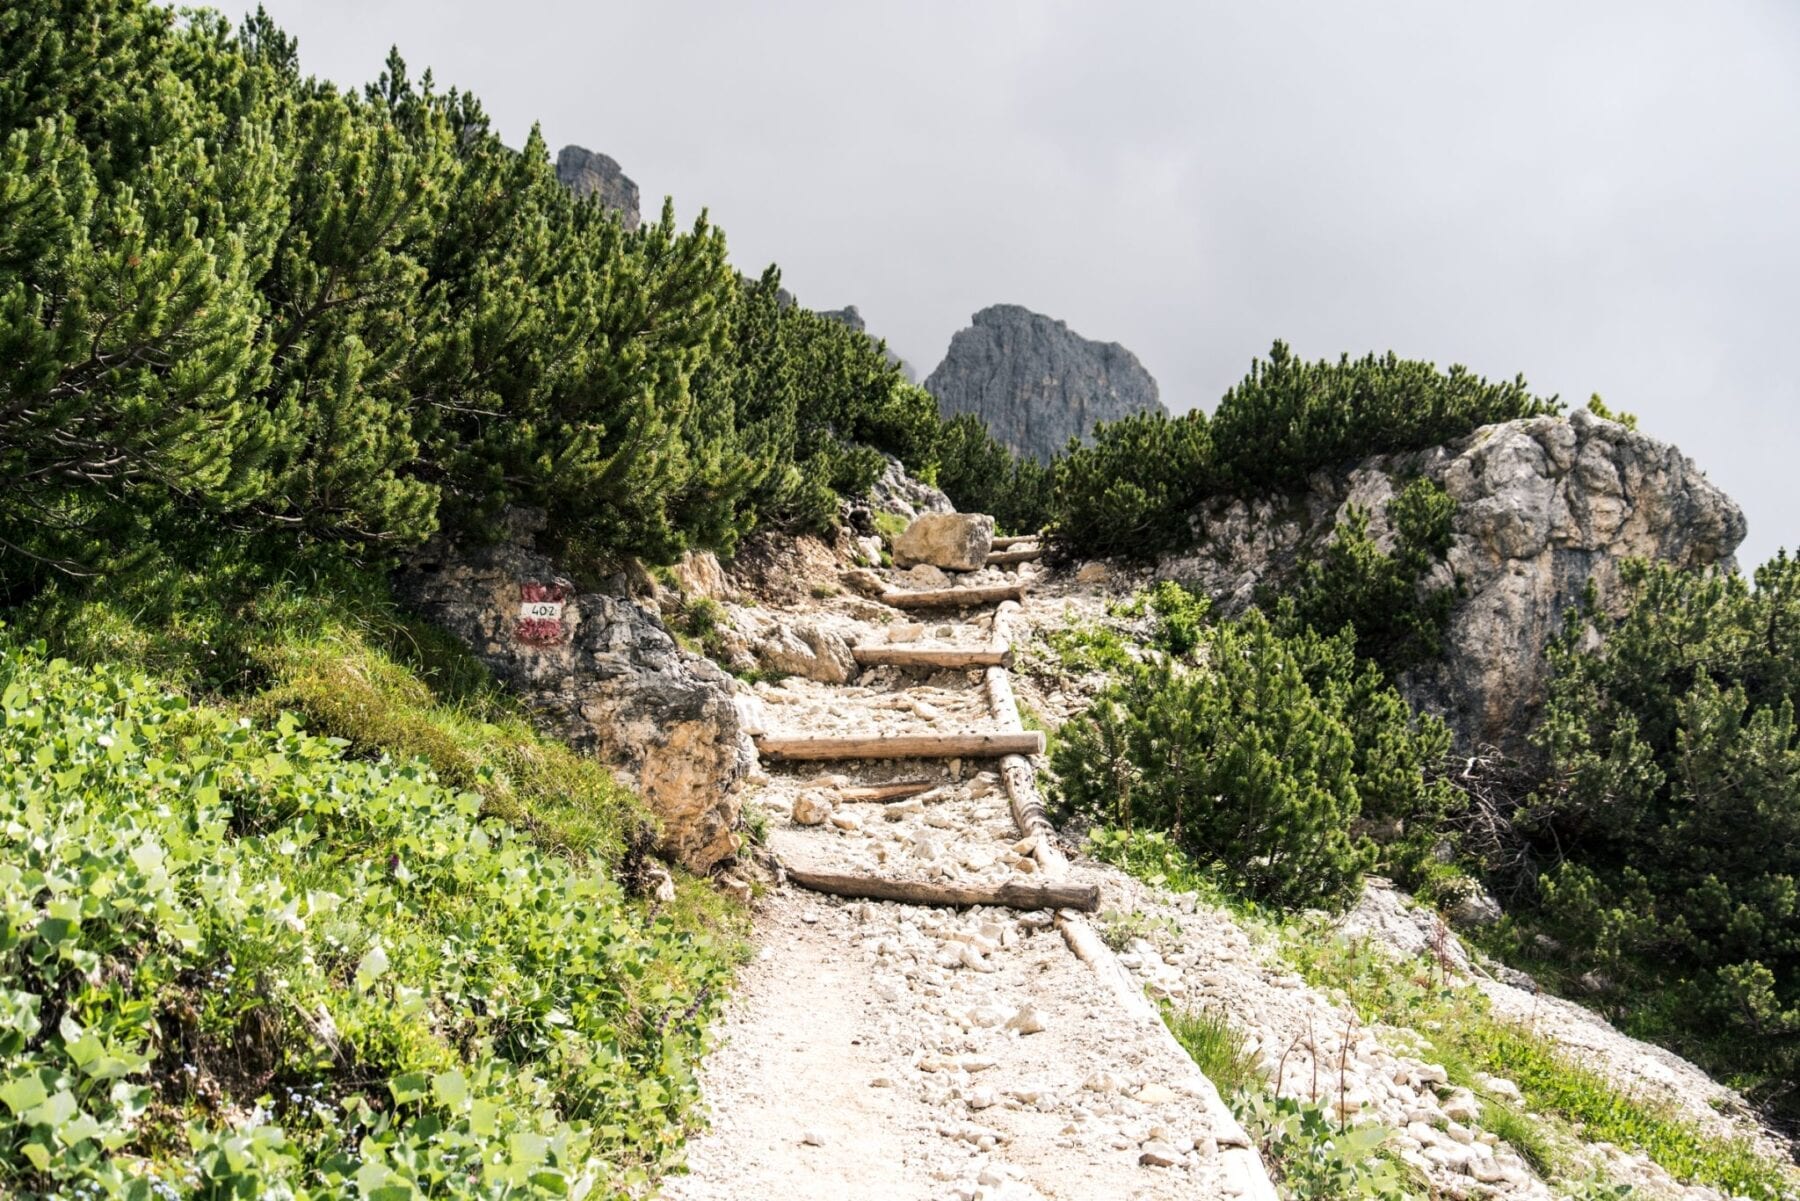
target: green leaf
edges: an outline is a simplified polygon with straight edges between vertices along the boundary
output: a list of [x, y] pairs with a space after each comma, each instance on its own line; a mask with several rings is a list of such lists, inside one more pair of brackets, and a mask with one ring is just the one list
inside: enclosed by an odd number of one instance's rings
[[390, 1080], [389, 1088], [396, 1104], [404, 1104], [419, 1100], [428, 1094], [429, 1082], [424, 1072], [410, 1072], [396, 1076]]
[[42, 1082], [34, 1075], [14, 1077], [0, 1088], [0, 1103], [5, 1103], [16, 1117], [22, 1117], [26, 1111], [43, 1103], [49, 1096]]
[[459, 1107], [468, 1096], [467, 1082], [461, 1071], [452, 1069], [434, 1076], [431, 1082], [433, 1095], [439, 1104], [452, 1109]]

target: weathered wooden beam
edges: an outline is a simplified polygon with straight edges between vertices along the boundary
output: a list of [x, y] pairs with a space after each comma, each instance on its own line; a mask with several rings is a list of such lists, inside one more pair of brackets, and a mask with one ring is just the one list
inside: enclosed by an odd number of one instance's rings
[[997, 536], [992, 539], [991, 546], [995, 549], [1005, 549], [1025, 543], [1038, 544], [1041, 537], [1037, 533], [1011, 536]]
[[805, 888], [847, 898], [881, 900], [912, 904], [951, 906], [997, 905], [1023, 910], [1060, 909], [1091, 912], [1098, 908], [1099, 889], [1094, 885], [1011, 882], [996, 884], [944, 884], [815, 871], [783, 864], [787, 878]]
[[829, 736], [792, 736], [764, 735], [755, 739], [759, 754], [770, 760], [811, 760], [995, 758], [1011, 754], [1038, 755], [1044, 752], [1044, 738], [1040, 732], [992, 732], [957, 734], [908, 734]]
[[853, 657], [859, 665], [925, 666], [947, 668], [1010, 666], [1013, 657], [1010, 646], [1000, 643], [977, 647], [939, 647], [897, 644], [862, 645], [852, 648]]
[[1037, 561], [1042, 557], [1042, 551], [1037, 547], [992, 551], [985, 560], [986, 566], [1002, 566]]
[[837, 795], [847, 801], [881, 801], [901, 799], [926, 793], [943, 786], [943, 781], [916, 780], [877, 785], [847, 786], [836, 789]]
[[972, 586], [910, 591], [889, 590], [879, 598], [885, 603], [900, 608], [974, 607], [1008, 600], [1023, 601], [1026, 589], [1024, 582], [1001, 585]]

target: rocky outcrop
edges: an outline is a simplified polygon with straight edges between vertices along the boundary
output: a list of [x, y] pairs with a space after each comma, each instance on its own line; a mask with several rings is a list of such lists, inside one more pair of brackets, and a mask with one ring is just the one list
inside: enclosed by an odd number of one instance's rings
[[602, 207], [619, 214], [623, 228], [628, 231], [636, 230], [640, 223], [640, 202], [638, 185], [624, 174], [619, 163], [610, 157], [575, 145], [567, 145], [559, 152], [556, 163], [557, 178], [577, 197], [597, 196]]
[[866, 333], [866, 324], [856, 305], [850, 305], [841, 309], [835, 310], [820, 310], [819, 315], [832, 320], [837, 321], [860, 333]]
[[1045, 461], [1063, 450], [1071, 438], [1090, 439], [1096, 424], [1143, 412], [1164, 412], [1156, 383], [1135, 356], [1120, 344], [1089, 341], [1070, 330], [1066, 324], [1015, 305], [994, 305], [975, 314], [971, 326], [955, 334], [944, 360], [924, 382], [947, 418], [971, 412], [981, 419], [996, 439], [1013, 451]]
[[1445, 718], [1463, 747], [1489, 743], [1518, 752], [1544, 698], [1549, 678], [1544, 649], [1590, 581], [1609, 611], [1622, 603], [1621, 568], [1628, 559], [1664, 561], [1693, 569], [1729, 564], [1747, 529], [1742, 511], [1676, 448], [1578, 410], [1568, 417], [1543, 417], [1484, 427], [1460, 442], [1411, 454], [1374, 457], [1345, 473], [1318, 473], [1303, 496], [1213, 500], [1192, 516], [1199, 550], [1161, 564], [1158, 572], [1210, 594], [1226, 613], [1242, 610], [1264, 582], [1279, 587], [1291, 581], [1299, 561], [1326, 544], [1351, 503], [1371, 511], [1371, 534], [1387, 541], [1386, 503], [1410, 475], [1437, 480], [1457, 503], [1452, 546], [1428, 585], [1460, 588], [1441, 659], [1410, 672], [1400, 684], [1412, 702]]
[[633, 600], [596, 592], [579, 592], [549, 559], [529, 548], [527, 528], [517, 540], [490, 547], [458, 548], [440, 539], [426, 546], [396, 578], [398, 592], [416, 612], [457, 635], [501, 682], [516, 692], [544, 725], [580, 749], [606, 759], [637, 788], [659, 821], [662, 850], [695, 872], [705, 872], [737, 849], [740, 731], [730, 678], [707, 659], [683, 652], [653, 613]]
[[[857, 332], [873, 337], [867, 334], [866, 322], [855, 305], [850, 305], [838, 310], [820, 310], [819, 315], [847, 326]], [[905, 379], [910, 383], [917, 383], [917, 376], [912, 366], [886, 346], [884, 341], [882, 347], [884, 355], [888, 362], [898, 367]]]
[[945, 570], [976, 571], [984, 567], [992, 545], [994, 526], [992, 517], [985, 514], [936, 513], [924, 515], [914, 520], [893, 543], [894, 565], [904, 568], [925, 564]]
[[942, 491], [913, 477], [898, 458], [886, 454], [884, 468], [872, 488], [870, 500], [876, 510], [896, 514], [911, 519], [925, 513], [953, 513], [955, 506]]

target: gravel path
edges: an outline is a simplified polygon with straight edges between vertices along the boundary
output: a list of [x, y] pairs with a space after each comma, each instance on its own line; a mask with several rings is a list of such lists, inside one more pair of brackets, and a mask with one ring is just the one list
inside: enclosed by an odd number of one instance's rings
[[[760, 918], [762, 949], [744, 976], [704, 1078], [715, 1124], [689, 1147], [690, 1175], [669, 1179], [665, 1195], [690, 1201], [759, 1198], [997, 1198], [1186, 1198], [1230, 1195], [1197, 1103], [1174, 1087], [1192, 1066], [1172, 1060], [1148, 1032], [1125, 1024], [1109, 991], [1049, 927], [1049, 916], [974, 910], [958, 915], [884, 903], [849, 902], [785, 889], [766, 900]], [[964, 966], [960, 949], [997, 934], [978, 971]]]
[[[759, 904], [756, 958], [745, 970], [704, 1075], [713, 1127], [689, 1145], [689, 1172], [666, 1181], [664, 1195], [684, 1201], [833, 1198], [1090, 1199], [1229, 1197], [1247, 1191], [1232, 1157], [1221, 1155], [1195, 1068], [1152, 1018], [1124, 1010], [1112, 985], [1069, 951], [1050, 914], [979, 908], [961, 911], [837, 899], [777, 885]], [[837, 776], [785, 770], [765, 779], [753, 801], [769, 818], [774, 859], [816, 869], [960, 883], [1035, 879], [1041, 872], [1012, 820], [998, 776], [971, 764], [847, 764]], [[771, 729], [794, 731], [987, 728], [991, 723], [979, 672], [937, 672], [928, 676], [879, 668], [845, 688], [792, 680], [756, 688]], [[926, 795], [886, 804], [847, 802], [839, 787], [919, 777], [939, 785]], [[931, 632], [941, 641], [986, 640], [982, 614]]]

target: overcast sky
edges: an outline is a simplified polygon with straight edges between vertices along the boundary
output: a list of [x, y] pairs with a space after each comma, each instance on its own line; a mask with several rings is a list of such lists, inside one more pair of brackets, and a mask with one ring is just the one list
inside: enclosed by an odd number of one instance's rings
[[1595, 391], [1686, 451], [1748, 511], [1751, 535], [1739, 557], [1748, 566], [1800, 538], [1800, 3], [1785, 0], [1444, 3], [1440, 0], [1105, 3], [728, 3], [424, 0], [264, 0], [272, 15], [298, 38], [305, 70], [350, 84], [372, 79], [393, 43], [413, 68], [477, 93], [514, 145], [539, 121], [552, 150], [572, 141], [612, 155], [641, 187], [648, 216], [671, 194], [684, 220], [708, 206], [745, 271], [780, 262], [788, 287], [813, 308], [858, 304], [871, 328], [925, 375], [974, 311], [996, 301], [1022, 304], [1134, 350], [1157, 379], [1172, 411], [1211, 406], [1276, 337], [1310, 357], [1388, 350], [1529, 382], [1579, 404]]

